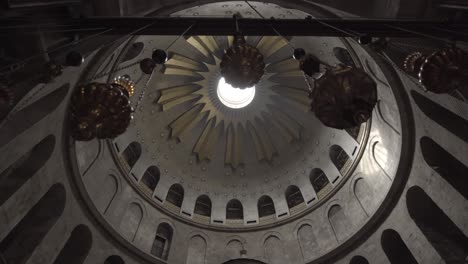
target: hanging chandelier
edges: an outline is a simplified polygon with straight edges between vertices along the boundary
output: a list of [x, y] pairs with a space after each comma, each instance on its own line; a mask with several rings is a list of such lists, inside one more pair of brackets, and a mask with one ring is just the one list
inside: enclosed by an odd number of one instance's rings
[[452, 47], [439, 50], [429, 55], [425, 55], [419, 52], [409, 54], [405, 60], [403, 66], [405, 71], [419, 80], [419, 81], [427, 90], [438, 94], [443, 93], [448, 93], [455, 90], [462, 89], [468, 85], [468, 54], [459, 48]]
[[246, 43], [244, 36], [236, 33], [232, 46], [225, 52], [220, 65], [221, 74], [225, 79], [225, 81], [233, 87], [243, 89], [255, 86], [260, 80], [264, 73], [265, 64], [263, 56], [258, 49]]
[[[304, 73], [304, 77], [310, 92], [309, 96], [312, 100], [311, 105], [311, 109], [319, 120], [326, 126], [338, 129], [345, 129], [357, 126], [368, 121], [377, 102], [377, 84], [364, 70], [341, 64], [334, 67], [330, 66], [311, 54], [306, 53], [301, 47], [294, 50], [293, 57], [299, 61], [300, 70]], [[322, 75], [316, 78], [320, 72], [321, 64], [327, 69]], [[313, 78], [313, 82], [309, 82], [309, 78]]]
[[324, 124], [329, 127], [340, 129], [355, 127], [369, 120], [372, 115], [372, 112], [377, 102], [377, 84], [368, 74], [361, 69], [343, 65], [339, 65], [335, 67], [327, 70], [321, 78], [316, 81], [315, 86], [310, 95], [312, 102], [312, 111], [314, 111], [318, 119]]
[[79, 87], [72, 97], [71, 102], [71, 114], [70, 118], [71, 124], [71, 134], [76, 140], [87, 141], [97, 138], [101, 139], [108, 138], [114, 138], [125, 132], [130, 123], [133, 111], [129, 98], [133, 93], [133, 83], [126, 77], [117, 77], [114, 82], [110, 84], [100, 83], [92, 83]]

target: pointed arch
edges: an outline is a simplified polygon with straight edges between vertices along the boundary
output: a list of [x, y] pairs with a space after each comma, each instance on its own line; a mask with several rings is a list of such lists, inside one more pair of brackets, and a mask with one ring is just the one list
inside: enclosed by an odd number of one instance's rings
[[242, 204], [239, 200], [235, 199], [231, 199], [227, 204], [226, 209], [226, 219], [237, 220], [243, 220], [244, 218], [243, 208]]
[[66, 243], [56, 258], [53, 264], [83, 264], [91, 248], [92, 244], [92, 234], [90, 230], [87, 226], [83, 225], [79, 225], [75, 227]]
[[140, 143], [136, 142], [131, 142], [122, 153], [122, 157], [125, 161], [131, 170], [136, 163], [140, 157], [142, 153], [142, 149]]
[[6, 201], [43, 167], [50, 158], [53, 152], [55, 145], [55, 138], [53, 135], [49, 135], [42, 140], [31, 149], [19, 158], [11, 165], [0, 174], [0, 206]]
[[123, 237], [130, 241], [134, 241], [141, 223], [143, 219], [143, 211], [142, 206], [136, 203], [131, 203], [122, 218], [120, 226], [120, 229]]
[[27, 213], [22, 219], [0, 243], [0, 252], [2, 252], [4, 258], [8, 263], [23, 264], [27, 262], [31, 255], [39, 245], [47, 234], [52, 228], [62, 214], [66, 203], [66, 192], [64, 186], [58, 183], [53, 185], [47, 192]]
[[272, 198], [266, 195], [264, 195], [260, 197], [257, 203], [257, 207], [259, 216], [260, 218], [272, 215], [276, 215], [275, 207]]
[[207, 243], [205, 239], [201, 236], [200, 235], [196, 235], [191, 238], [189, 242], [188, 252], [187, 255], [186, 264], [205, 264], [206, 262], [206, 255]]
[[145, 188], [143, 189], [151, 195], [152, 195], [155, 190], [158, 183], [159, 183], [160, 177], [160, 171], [158, 167], [156, 166], [152, 166], [147, 169], [143, 175], [140, 184]]
[[173, 230], [171, 226], [169, 224], [165, 223], [161, 223], [158, 227], [156, 233], [156, 234], [151, 250], [151, 254], [155, 256], [164, 260], [167, 260], [168, 258], [173, 236]]

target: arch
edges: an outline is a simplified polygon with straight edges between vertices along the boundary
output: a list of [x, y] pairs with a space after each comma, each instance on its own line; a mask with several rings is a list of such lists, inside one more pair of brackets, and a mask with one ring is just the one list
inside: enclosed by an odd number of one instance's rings
[[318, 244], [314, 233], [311, 225], [307, 224], [303, 224], [298, 230], [297, 232], [298, 240], [304, 261], [307, 262], [315, 258], [315, 249], [317, 248]]
[[109, 256], [104, 262], [104, 264], [125, 264], [125, 263], [121, 257], [116, 255], [111, 255], [113, 256]]
[[362, 256], [356, 255], [358, 256], [354, 256], [350, 261], [349, 264], [369, 264], [368, 260]]
[[342, 241], [347, 238], [350, 233], [351, 225], [344, 211], [341, 206], [342, 205], [336, 204], [334, 204], [329, 208], [328, 213], [328, 218], [336, 237], [337, 241]]
[[132, 169], [140, 157], [142, 152], [142, 150], [141, 145], [137, 142], [131, 142], [123, 152], [122, 155], [123, 158], [131, 169]]
[[144, 188], [144, 190], [148, 192], [151, 196], [153, 194], [160, 179], [160, 172], [159, 168], [155, 166], [151, 166], [144, 173], [140, 182]]
[[286, 258], [284, 253], [284, 248], [283, 244], [279, 238], [275, 236], [269, 236], [265, 241], [264, 243], [265, 257], [268, 261], [269, 264], [280, 264], [289, 263]]
[[69, 238], [55, 260], [53, 264], [61, 264], [65, 263], [70, 264], [82, 264], [85, 260], [91, 248], [92, 244], [92, 234], [90, 230], [87, 226], [83, 225], [77, 225], [71, 233]]
[[190, 239], [188, 251], [187, 255], [186, 264], [205, 264], [206, 255], [206, 251], [207, 245], [206, 241], [203, 237], [199, 235], [195, 235]]
[[120, 229], [123, 237], [130, 241], [134, 241], [140, 225], [143, 218], [143, 211], [142, 206], [136, 203], [131, 203], [122, 218], [120, 225]]
[[264, 217], [272, 215], [276, 215], [275, 207], [272, 198], [266, 195], [264, 195], [260, 197], [257, 203], [257, 206], [259, 217]]
[[232, 199], [227, 203], [226, 210], [226, 219], [239, 220], [245, 219], [244, 218], [243, 207], [241, 202], [240, 201], [236, 199]]
[[104, 214], [106, 214], [110, 207], [118, 192], [119, 185], [116, 176], [112, 175], [108, 175], [105, 179], [102, 188], [101, 196], [97, 203], [97, 206], [100, 211]]
[[166, 197], [166, 201], [180, 208], [182, 205], [182, 204], [184, 197], [184, 191], [183, 187], [179, 184], [173, 184], [168, 191], [168, 193]]
[[266, 264], [266, 263], [256, 260], [251, 259], [247, 259], [243, 258], [244, 259], [236, 259], [230, 260], [222, 264]]
[[285, 195], [288, 207], [290, 209], [294, 207], [304, 203], [304, 199], [300, 190], [297, 186], [291, 185], [286, 190]]
[[22, 133], [26, 130], [34, 125], [56, 109], [60, 104], [63, 100], [67, 94], [69, 89], [69, 84], [67, 83], [39, 99], [33, 103], [27, 106], [13, 115], [10, 120], [6, 121], [0, 129], [0, 147], [5, 145], [17, 136]]
[[349, 156], [348, 155], [340, 146], [336, 145], [332, 145], [330, 148], [330, 153], [329, 151], [330, 158], [333, 163], [338, 170], [343, 174], [343, 169], [348, 160], [350, 160]]
[[310, 173], [309, 178], [314, 190], [319, 198], [321, 198], [325, 193], [320, 191], [322, 191], [327, 187], [331, 186], [328, 178], [324, 172], [321, 169], [317, 168], [313, 168]]
[[399, 234], [395, 230], [387, 229], [383, 231], [381, 238], [381, 244], [384, 252], [389, 260], [391, 264], [399, 264], [403, 263], [408, 264], [418, 264], [418, 263], [404, 242]]
[[51, 186], [47, 192], [27, 213], [22, 219], [0, 243], [0, 252], [2, 252], [5, 259], [8, 263], [22, 264], [26, 263], [31, 255], [47, 234], [52, 228], [62, 214], [66, 203], [66, 192], [64, 186], [58, 183]]
[[364, 178], [359, 178], [354, 182], [353, 191], [353, 192], [356, 198], [367, 216], [369, 216], [369, 213], [373, 210], [375, 197], [374, 198], [372, 189]]
[[418, 106], [425, 115], [461, 139], [468, 143], [468, 121], [456, 114], [451, 111], [427, 98], [419, 93], [415, 91], [411, 91], [411, 95], [413, 99]]
[[468, 200], [468, 188], [465, 187], [468, 186], [468, 178], [466, 174], [468, 167], [443, 148], [433, 140], [427, 137], [422, 137], [420, 141], [420, 145], [422, 154], [427, 164], [435, 171], [455, 189]]
[[155, 256], [164, 260], [168, 259], [170, 249], [172, 241], [173, 231], [172, 227], [169, 224], [165, 223], [161, 223], [158, 227], [156, 233], [156, 234], [151, 250], [151, 254]]
[[241, 252], [244, 248], [244, 243], [240, 241], [243, 239], [232, 239], [226, 244], [225, 251], [225, 258], [229, 259], [236, 258], [240, 257], [241, 253], [240, 255]]
[[200, 215], [208, 217], [211, 217], [212, 203], [210, 199], [207, 195], [202, 195], [197, 198], [195, 205], [194, 213]]
[[406, 198], [407, 206], [410, 217], [414, 220], [416, 224], [428, 240], [446, 263], [464, 263], [468, 254], [468, 239], [464, 234], [442, 210], [437, 205], [427, 194], [423, 189], [418, 186], [413, 186], [407, 191]]
[[50, 158], [53, 152], [55, 145], [55, 138], [52, 134], [42, 139], [42, 140], [19, 158], [11, 165], [0, 174], [0, 205], [2, 205], [15, 193], [34, 175], [41, 169]]

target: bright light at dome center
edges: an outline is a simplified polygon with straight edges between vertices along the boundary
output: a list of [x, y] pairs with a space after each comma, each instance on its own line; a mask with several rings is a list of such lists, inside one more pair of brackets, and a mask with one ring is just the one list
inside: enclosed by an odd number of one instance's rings
[[237, 109], [242, 108], [248, 105], [253, 101], [255, 94], [255, 86], [248, 88], [244, 89], [234, 88], [230, 84], [226, 83], [224, 78], [221, 78], [218, 83], [217, 92], [218, 97], [223, 104], [227, 107]]

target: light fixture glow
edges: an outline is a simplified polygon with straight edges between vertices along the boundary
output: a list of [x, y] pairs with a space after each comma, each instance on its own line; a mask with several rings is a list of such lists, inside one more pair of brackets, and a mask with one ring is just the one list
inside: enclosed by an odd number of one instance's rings
[[253, 101], [255, 94], [255, 86], [249, 88], [243, 89], [235, 88], [226, 82], [224, 78], [221, 78], [218, 83], [217, 92], [218, 97], [222, 103], [226, 106], [230, 108], [237, 109], [242, 108], [248, 105]]

